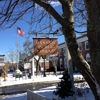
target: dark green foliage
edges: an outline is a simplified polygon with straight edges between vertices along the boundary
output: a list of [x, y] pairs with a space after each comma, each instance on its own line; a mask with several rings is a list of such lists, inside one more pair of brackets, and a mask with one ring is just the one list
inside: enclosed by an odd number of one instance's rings
[[56, 95], [59, 95], [59, 97], [64, 98], [69, 96], [73, 96], [74, 92], [72, 89], [72, 81], [70, 79], [70, 74], [69, 76], [67, 69], [63, 74], [62, 78], [60, 78], [61, 80], [58, 84], [56, 90], [57, 91], [54, 91], [55, 96]]

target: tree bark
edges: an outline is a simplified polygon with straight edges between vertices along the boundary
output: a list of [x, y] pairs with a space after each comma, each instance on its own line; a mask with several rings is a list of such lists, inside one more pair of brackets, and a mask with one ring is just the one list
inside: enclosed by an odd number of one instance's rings
[[100, 76], [100, 60], [99, 62], [100, 58], [100, 18], [99, 9], [97, 5], [97, 2], [95, 0], [91, 0], [87, 2], [88, 1], [84, 0], [85, 1], [88, 15], [88, 30], [87, 35], [89, 39], [90, 49], [91, 62], [91, 66], [93, 74], [95, 75], [97, 80], [98, 84], [100, 84], [100, 79], [97, 77]]
[[[88, 17], [88, 29], [87, 34], [89, 41], [90, 50], [91, 62], [91, 67], [93, 75], [94, 75], [98, 85], [99, 85], [98, 88], [100, 91], [100, 78], [99, 80], [100, 72], [100, 60], [99, 62], [100, 58], [100, 1], [98, 0], [88, 0], [90, 1], [84, 0], [86, 6]], [[96, 100], [100, 100], [100, 99], [96, 99]]]
[[[63, 33], [65, 36], [65, 40], [66, 40], [69, 51], [72, 58], [72, 60], [77, 68], [78, 68], [81, 73], [82, 74], [89, 85], [91, 89], [92, 90], [96, 100], [100, 100], [100, 98], [98, 94], [97, 93], [97, 85], [95, 80], [90, 69], [89, 70], [89, 65], [87, 64], [80, 51], [78, 47], [78, 44], [77, 43], [75, 34], [74, 29], [74, 24], [73, 24], [74, 22], [72, 6], [72, 2], [67, 2], [67, 0], [66, 1], [66, 5], [67, 6], [63, 7], [65, 12], [63, 13], [66, 14], [67, 17], [63, 20], [66, 20], [63, 22], [66, 22], [66, 25], [63, 24], [62, 27]], [[69, 0], [71, 1], [73, 0]]]

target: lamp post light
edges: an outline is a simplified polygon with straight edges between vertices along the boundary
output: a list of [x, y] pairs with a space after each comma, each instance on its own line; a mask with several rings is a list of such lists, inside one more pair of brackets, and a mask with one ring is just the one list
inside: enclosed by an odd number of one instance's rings
[[42, 57], [44, 60], [44, 77], [46, 77], [45, 70], [45, 63], [46, 55], [42, 55]]

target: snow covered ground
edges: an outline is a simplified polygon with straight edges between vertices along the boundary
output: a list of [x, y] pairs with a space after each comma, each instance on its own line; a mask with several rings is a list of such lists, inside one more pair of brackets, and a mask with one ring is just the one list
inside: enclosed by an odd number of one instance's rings
[[46, 75], [46, 77], [40, 76], [42, 75], [35, 76], [30, 79], [27, 78], [26, 80], [24, 75], [24, 77], [19, 79], [19, 78], [14, 79], [16, 78], [14, 77], [13, 77], [12, 73], [9, 73], [7, 79], [6, 77], [6, 81], [2, 81], [4, 80], [3, 77], [1, 83], [0, 87], [6, 86], [10, 86], [18, 84], [22, 84], [35, 82], [39, 82], [42, 81], [40, 82], [51, 81], [58, 81], [61, 76], [62, 78], [62, 74], [56, 75], [58, 76], [54, 75]]
[[[60, 76], [61, 78], [62, 76], [61, 74], [57, 75], [57, 77], [54, 75], [47, 75], [46, 77], [40, 76], [36, 76], [38, 77], [34, 76], [34, 78], [30, 79], [22, 79], [18, 80], [20, 79], [14, 80], [16, 79], [12, 76], [11, 72], [9, 75], [8, 73], [7, 81], [4, 82], [2, 78], [2, 81], [0, 87], [6, 86], [10, 86], [16, 84], [20, 84], [33, 82], [44, 81], [52, 81], [59, 80]], [[79, 96], [77, 93], [76, 95], [76, 99], [79, 100], [95, 100], [93, 95], [90, 89], [87, 90], [87, 88], [89, 88], [87, 84], [85, 82], [80, 84], [79, 83], [75, 84], [76, 88], [77, 86], [78, 88], [82, 93], [82, 96]], [[55, 91], [56, 86], [54, 86], [50, 87], [44, 88], [34, 91], [35, 93], [40, 94], [50, 99], [51, 100], [52, 100], [52, 96], [54, 89]], [[27, 93], [20, 93], [22, 94], [8, 95], [2, 98], [0, 98], [0, 100], [27, 100]], [[78, 79], [82, 79], [82, 75], [78, 74], [74, 74], [74, 78]]]

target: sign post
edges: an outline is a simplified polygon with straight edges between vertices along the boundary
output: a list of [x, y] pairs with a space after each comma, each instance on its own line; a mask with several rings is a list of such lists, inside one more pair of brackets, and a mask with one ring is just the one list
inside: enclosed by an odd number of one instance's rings
[[44, 60], [44, 77], [46, 77], [45, 70], [45, 62], [46, 56], [44, 54], [42, 57]]

